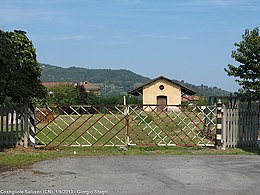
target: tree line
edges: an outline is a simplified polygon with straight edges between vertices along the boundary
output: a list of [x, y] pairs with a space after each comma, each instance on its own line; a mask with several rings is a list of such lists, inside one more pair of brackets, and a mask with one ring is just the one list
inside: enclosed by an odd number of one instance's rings
[[[74, 86], [66, 84], [58, 84], [60, 85], [53, 86], [48, 88], [49, 94], [46, 98], [42, 98], [37, 100], [37, 104], [40, 105], [57, 105], [61, 106], [76, 105], [116, 105], [118, 104], [123, 105], [124, 103], [124, 95], [108, 96], [104, 97], [96, 95], [95, 93], [91, 92], [87, 92], [80, 86]], [[141, 104], [142, 100], [138, 97], [126, 95], [126, 99], [128, 104]]]

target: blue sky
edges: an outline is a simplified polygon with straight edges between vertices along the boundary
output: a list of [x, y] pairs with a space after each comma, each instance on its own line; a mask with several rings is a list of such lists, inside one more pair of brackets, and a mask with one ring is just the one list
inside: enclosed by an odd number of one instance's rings
[[203, 84], [210, 86], [216, 86], [231, 91], [236, 91], [238, 87], [234, 78], [229, 78], [223, 70], [229, 63], [237, 64], [231, 57], [231, 51], [235, 49], [234, 43], [241, 41], [245, 29], [252, 29], [260, 26], [260, 0], [255, 0], [0, 0], [0, 29], [7, 31], [18, 29], [26, 31], [28, 36], [32, 40], [37, 52], [38, 62], [66, 67], [75, 66], [89, 68], [116, 69], [127, 69], [144, 76], [152, 78], [162, 75], [168, 78], [182, 80], [197, 85]]

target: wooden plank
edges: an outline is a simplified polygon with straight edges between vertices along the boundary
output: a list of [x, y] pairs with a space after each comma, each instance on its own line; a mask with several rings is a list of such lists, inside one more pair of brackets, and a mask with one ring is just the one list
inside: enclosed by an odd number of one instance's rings
[[3, 140], [4, 134], [4, 115], [3, 117], [2, 113], [0, 113], [1, 115], [1, 126], [0, 139], [0, 146], [3, 145], [4, 145], [4, 138]]
[[249, 121], [250, 125], [249, 132], [248, 131], [247, 138], [248, 144], [249, 146], [253, 146], [253, 141], [252, 136], [254, 127], [253, 122], [254, 118], [253, 113], [253, 111], [252, 111], [248, 113], [249, 116], [247, 117], [251, 120]]
[[226, 148], [227, 146], [227, 122], [226, 124], [227, 120], [226, 122], [227, 118], [227, 110], [224, 106], [223, 115], [223, 122], [222, 120], [223, 125], [223, 129], [222, 134], [223, 132], [222, 136], [223, 142], [223, 148]]
[[251, 134], [252, 146], [255, 146], [256, 145], [256, 141], [255, 137], [256, 127], [258, 124], [256, 122], [257, 114], [254, 110], [254, 113], [252, 113], [252, 130]]
[[234, 130], [234, 123], [235, 125], [234, 116], [234, 110], [230, 109], [229, 116], [229, 120], [230, 128], [229, 132], [230, 146], [231, 147], [235, 146], [235, 142], [233, 141], [235, 141], [234, 136], [234, 132], [233, 134]]
[[230, 122], [229, 126], [230, 128], [229, 132], [230, 130], [229, 135], [230, 143], [230, 147], [234, 147], [235, 145], [234, 132], [233, 134], [234, 130], [233, 131], [234, 127], [234, 122], [235, 124], [234, 117], [234, 110], [230, 109], [229, 116], [229, 124]]
[[251, 121], [251, 112], [248, 111], [248, 109], [245, 113], [246, 117], [246, 122], [247, 124], [245, 130], [245, 144], [246, 146], [250, 146], [251, 142], [250, 141], [250, 134], [252, 126]]
[[11, 119], [10, 117], [11, 121], [10, 128], [11, 126], [10, 131], [10, 138], [9, 145], [13, 146], [14, 142], [14, 137], [13, 132], [14, 134], [14, 127], [13, 129], [14, 125], [14, 111], [12, 111], [11, 114]]
[[20, 111], [16, 112], [15, 125], [15, 138], [14, 142], [15, 140], [15, 145], [17, 145], [19, 139], [18, 135], [19, 136], [18, 134], [19, 130], [19, 112]]
[[251, 133], [250, 133], [252, 130], [252, 124], [251, 120], [252, 122], [251, 113], [253, 112], [246, 111], [246, 117], [247, 125], [245, 131], [245, 144], [246, 146], [250, 146], [251, 142], [250, 137]]
[[28, 137], [29, 139], [28, 135], [29, 137], [28, 130], [28, 106], [25, 107], [24, 116], [24, 121], [23, 136], [24, 140], [23, 144], [25, 144], [22, 146], [27, 147], [28, 147]]
[[259, 126], [258, 121], [259, 123], [258, 115], [257, 111], [255, 111], [254, 116], [254, 127], [253, 131], [252, 138], [254, 141], [254, 145], [252, 146], [257, 146], [258, 134], [258, 128]]
[[254, 141], [254, 145], [252, 146], [257, 146], [258, 134], [258, 115], [257, 111], [255, 111], [254, 116], [254, 130], [253, 131], [252, 138]]
[[246, 110], [244, 110], [243, 113], [243, 130], [242, 134], [243, 132], [242, 137], [243, 147], [246, 147], [247, 145], [247, 135], [249, 122], [248, 120], [248, 116]]
[[25, 118], [24, 120], [25, 116], [24, 118], [25, 111], [24, 108], [22, 113], [24, 114], [21, 115], [21, 119], [20, 128], [21, 128], [20, 133], [20, 139], [18, 144], [22, 146], [24, 145], [23, 140], [24, 142], [24, 122]]
[[232, 109], [230, 111], [230, 126], [231, 124], [230, 135], [231, 147], [235, 147], [236, 146], [236, 142], [235, 131], [236, 124], [235, 115], [236, 117], [235, 112], [235, 111], [236, 110]]
[[252, 113], [252, 111], [249, 112], [248, 110], [247, 112], [246, 116], [247, 114], [248, 125], [246, 129], [246, 144], [247, 146], [251, 146], [251, 134], [253, 126], [252, 121], [252, 116], [253, 118]]
[[235, 145], [233, 146], [237, 147], [239, 144], [239, 129], [240, 131], [239, 124], [239, 113], [238, 109], [235, 109], [234, 112], [234, 125], [233, 134], [235, 142]]
[[243, 111], [239, 111], [239, 123], [240, 121], [239, 125], [238, 138], [238, 143], [239, 141], [238, 146], [244, 147], [243, 146], [243, 137], [244, 127], [245, 123], [244, 122]]
[[235, 117], [234, 112], [234, 110], [232, 109], [230, 109], [229, 117], [230, 129], [229, 135], [230, 143], [230, 147], [234, 147], [236, 143], [235, 142], [234, 130], [235, 124], [234, 115]]
[[6, 117], [6, 127], [5, 132], [6, 130], [5, 135], [6, 133], [5, 140], [5, 144], [7, 147], [9, 143], [8, 138], [9, 124], [8, 126], [9, 119], [8, 121], [9, 117], [7, 112]]
[[259, 139], [258, 131], [260, 128], [260, 113], [259, 112], [260, 112], [259, 110], [257, 114], [256, 117], [256, 128], [255, 135], [256, 133], [255, 137], [256, 141], [256, 146], [258, 143], [258, 137]]
[[231, 125], [232, 125], [231, 122], [231, 117], [230, 113], [231, 115], [231, 111], [229, 108], [227, 111], [227, 135], [226, 139], [228, 139], [226, 141], [229, 148], [232, 144], [232, 142], [231, 129], [232, 128]]

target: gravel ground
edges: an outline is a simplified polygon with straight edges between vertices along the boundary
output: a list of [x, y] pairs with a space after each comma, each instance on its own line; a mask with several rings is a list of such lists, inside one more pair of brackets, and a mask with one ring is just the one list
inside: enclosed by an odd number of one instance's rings
[[188, 194], [222, 194], [220, 195], [231, 194], [260, 194], [260, 156], [256, 155], [236, 155], [218, 156], [213, 155], [201, 156], [176, 155], [172, 156], [126, 156], [63, 158], [44, 161], [34, 164], [30, 169], [12, 171], [0, 173], [0, 194], [101, 194], [179, 194], [183, 195]]

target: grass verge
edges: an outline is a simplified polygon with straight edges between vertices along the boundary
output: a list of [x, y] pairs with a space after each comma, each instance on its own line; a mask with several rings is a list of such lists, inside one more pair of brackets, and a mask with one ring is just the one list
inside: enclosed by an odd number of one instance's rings
[[35, 163], [43, 160], [47, 160], [54, 159], [62, 157], [74, 157], [105, 156], [128, 155], [260, 155], [260, 148], [228, 148], [224, 150], [221, 149], [219, 150], [212, 147], [139, 147], [135, 146], [133, 147], [129, 147], [127, 151], [119, 151], [117, 147], [65, 147], [57, 149], [53, 149], [49, 150], [41, 149], [23, 148], [21, 147], [5, 149], [0, 150], [0, 172], [24, 168], [26, 168]]

